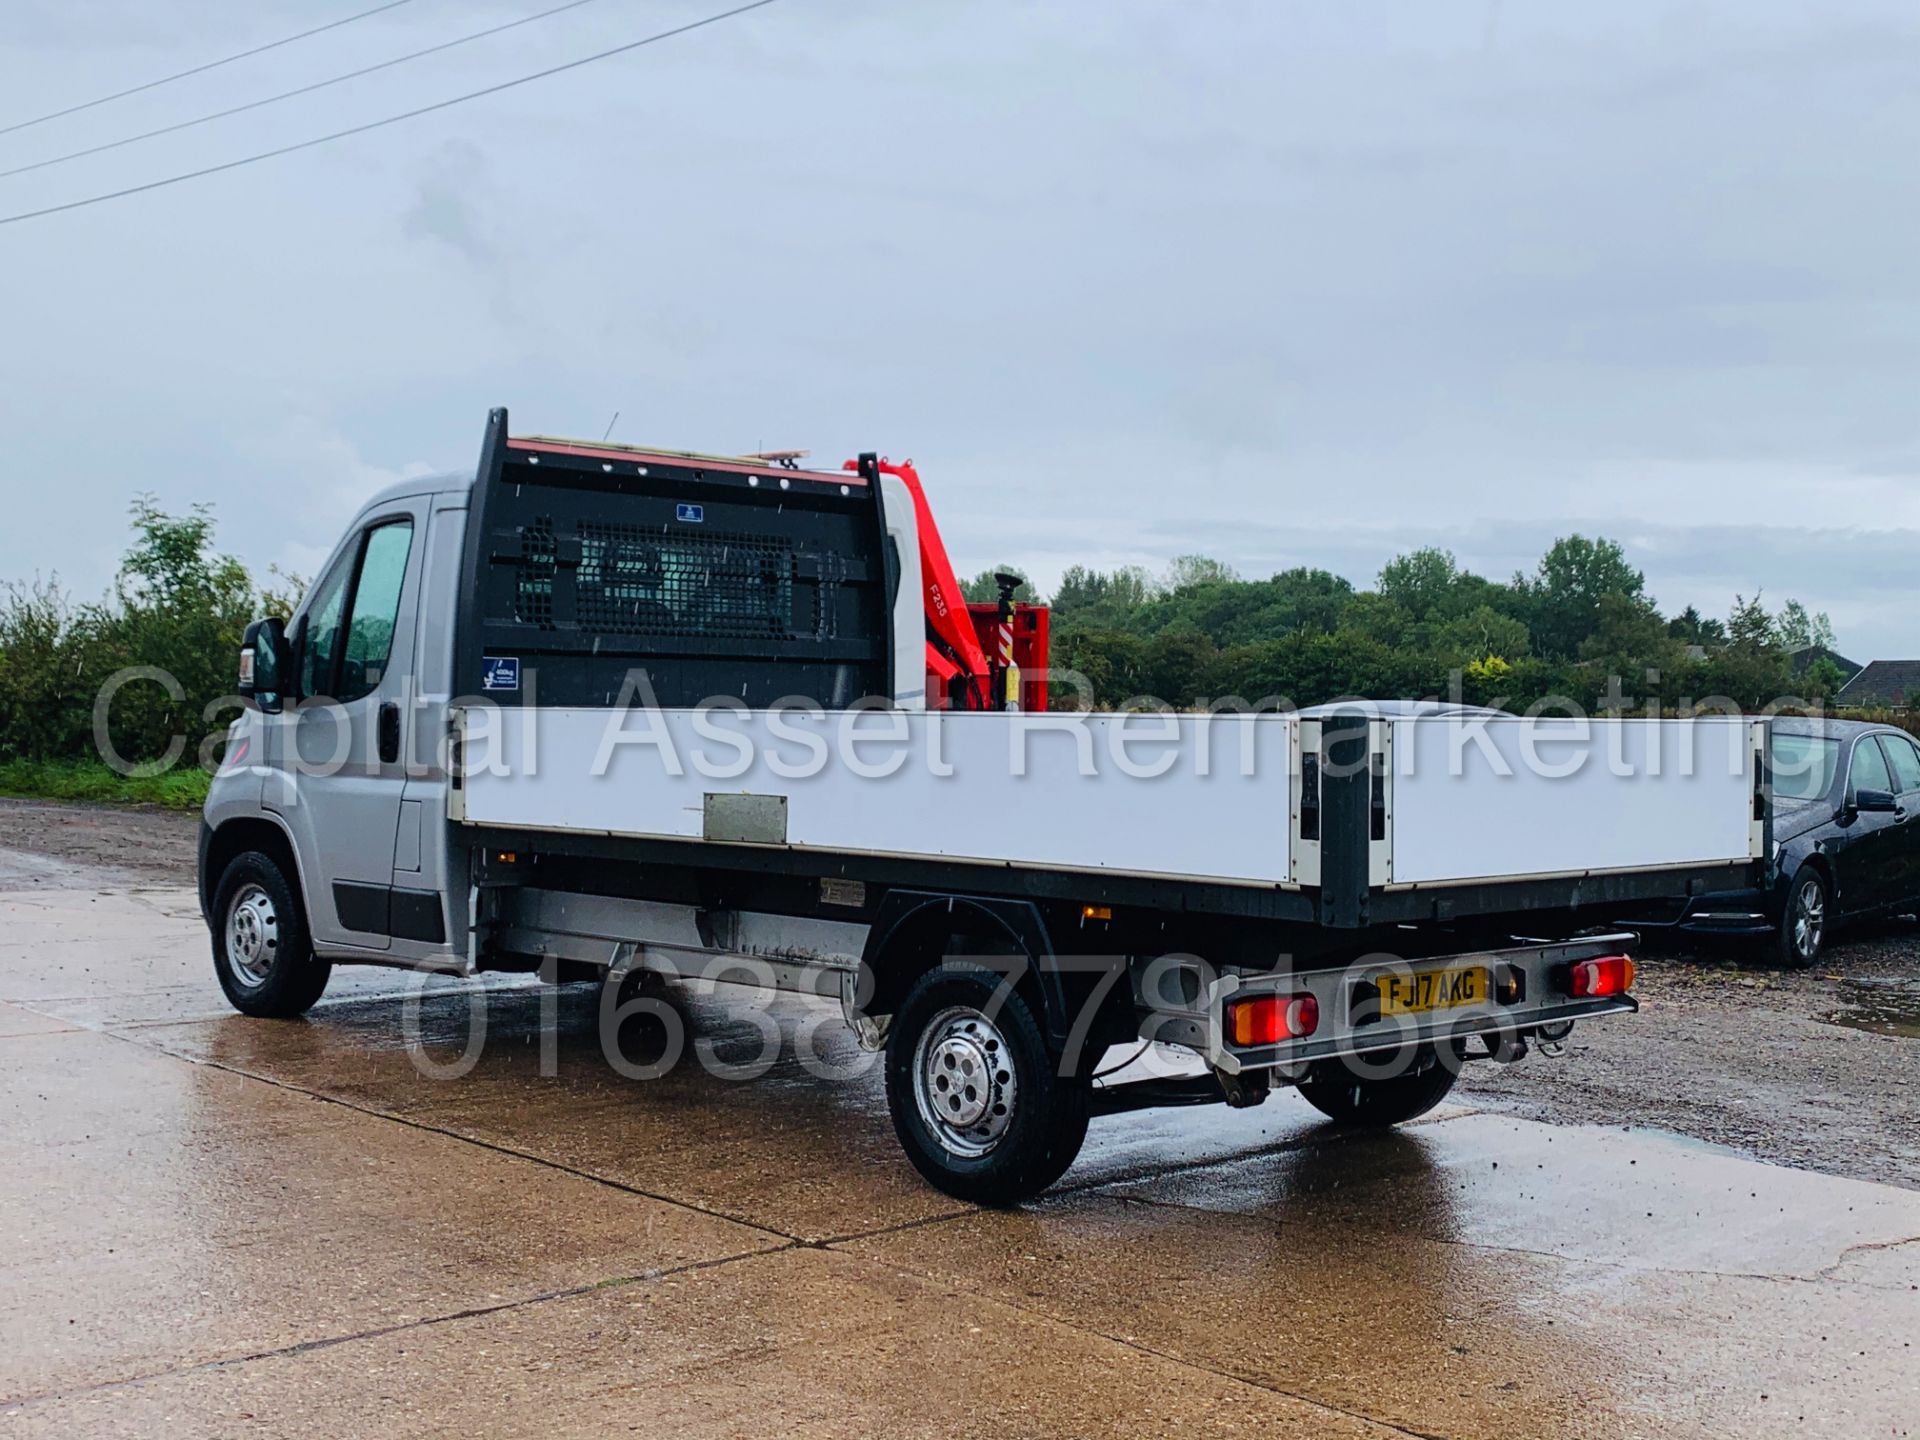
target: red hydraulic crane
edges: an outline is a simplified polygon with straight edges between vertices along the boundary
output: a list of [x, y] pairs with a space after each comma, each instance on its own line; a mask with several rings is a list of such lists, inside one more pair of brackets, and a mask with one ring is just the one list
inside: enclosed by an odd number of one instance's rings
[[[911, 462], [895, 463], [883, 458], [874, 463], [880, 473], [896, 477], [905, 485], [915, 505], [926, 622], [927, 703], [934, 708], [976, 709], [1047, 708], [1048, 614], [1046, 607], [1012, 602], [1011, 595], [1018, 578], [1002, 576], [1000, 601], [971, 605], [965, 600], [919, 476]], [[861, 462], [849, 459], [842, 468], [857, 472]]]

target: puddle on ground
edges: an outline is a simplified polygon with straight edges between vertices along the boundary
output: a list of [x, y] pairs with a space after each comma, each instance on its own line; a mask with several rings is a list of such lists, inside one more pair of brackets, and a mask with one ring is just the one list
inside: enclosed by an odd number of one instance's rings
[[1850, 982], [1843, 987], [1854, 1004], [1821, 1016], [1825, 1022], [1873, 1033], [1920, 1040], [1920, 982], [1904, 980]]

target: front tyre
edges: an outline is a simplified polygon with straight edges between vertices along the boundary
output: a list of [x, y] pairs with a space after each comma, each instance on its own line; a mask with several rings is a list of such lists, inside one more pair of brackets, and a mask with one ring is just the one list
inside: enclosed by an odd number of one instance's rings
[[1334, 1122], [1357, 1128], [1388, 1128], [1427, 1113], [1444, 1100], [1457, 1080], [1462, 1051], [1456, 1042], [1450, 1055], [1426, 1049], [1415, 1060], [1425, 1065], [1394, 1076], [1374, 1077], [1356, 1074], [1342, 1058], [1315, 1062], [1297, 1087], [1303, 1098]]
[[886, 1089], [895, 1130], [912, 1163], [931, 1184], [956, 1198], [985, 1205], [1007, 1206], [1042, 1191], [1067, 1170], [1084, 1141], [1091, 1087], [1079, 1073], [1064, 1076], [1028, 1003], [994, 971], [972, 964], [948, 963], [929, 971], [916, 982], [894, 1015], [886, 1051]]
[[314, 955], [304, 913], [294, 887], [275, 859], [260, 851], [247, 851], [231, 860], [215, 889], [212, 909], [212, 945], [216, 974], [230, 1003], [247, 1016], [287, 1018], [302, 1014], [320, 998], [330, 977], [331, 964]]
[[1776, 943], [1780, 963], [1786, 968], [1803, 969], [1811, 966], [1818, 960], [1828, 936], [1831, 907], [1827, 885], [1820, 871], [1804, 866], [1795, 876], [1789, 888]]

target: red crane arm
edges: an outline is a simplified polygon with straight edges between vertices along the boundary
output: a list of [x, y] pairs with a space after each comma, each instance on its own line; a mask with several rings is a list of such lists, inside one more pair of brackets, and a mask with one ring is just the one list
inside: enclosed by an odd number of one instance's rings
[[[907, 487], [915, 505], [927, 630], [927, 666], [930, 676], [948, 678], [964, 676], [969, 697], [966, 708], [989, 708], [990, 674], [988, 660], [978, 640], [963, 595], [919, 477], [911, 462], [896, 463], [881, 459], [877, 466], [880, 472], [898, 478]], [[849, 460], [842, 468], [857, 472], [859, 463]], [[928, 696], [928, 704], [935, 704], [935, 696]]]

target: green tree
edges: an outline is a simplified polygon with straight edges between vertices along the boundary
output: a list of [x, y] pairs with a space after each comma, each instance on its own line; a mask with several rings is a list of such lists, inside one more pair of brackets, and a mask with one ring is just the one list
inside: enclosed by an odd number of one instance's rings
[[1573, 658], [1600, 626], [1600, 601], [1611, 594], [1654, 614], [1653, 602], [1645, 595], [1644, 575], [1629, 564], [1622, 548], [1615, 540], [1588, 538], [1577, 534], [1556, 540], [1540, 561], [1533, 576], [1515, 575], [1513, 587], [1523, 606], [1534, 648], [1543, 655], [1558, 658]]
[[1130, 697], [1147, 694], [1147, 643], [1136, 636], [1119, 630], [1066, 627], [1054, 635], [1052, 662], [1058, 676], [1050, 689], [1050, 704], [1059, 709], [1101, 708], [1116, 705]]
[[1691, 676], [1685, 669], [1685, 643], [1670, 635], [1666, 621], [1649, 606], [1616, 594], [1601, 597], [1596, 631], [1581, 643], [1580, 656], [1583, 683], [1579, 694], [1606, 711], [1622, 706], [1636, 707], [1648, 699], [1664, 699]]
[[1527, 656], [1530, 650], [1530, 637], [1524, 622], [1483, 603], [1468, 613], [1427, 628], [1425, 648], [1452, 668], [1496, 658], [1509, 664]]
[[1194, 708], [1207, 698], [1211, 679], [1217, 672], [1218, 649], [1206, 635], [1190, 631], [1163, 632], [1147, 642], [1144, 660], [1144, 696], [1174, 709]]
[[1695, 606], [1690, 604], [1668, 622], [1668, 631], [1670, 635], [1686, 644], [1698, 645], [1709, 648], [1725, 644], [1727, 640], [1725, 625], [1719, 620], [1702, 616]]
[[1825, 613], [1811, 614], [1799, 600], [1789, 599], [1774, 619], [1774, 629], [1780, 643], [1790, 650], [1818, 646], [1830, 648], [1836, 643], [1830, 619]]
[[1730, 647], [1744, 653], [1758, 653], [1780, 648], [1781, 642], [1775, 621], [1765, 608], [1760, 595], [1749, 601], [1742, 594], [1736, 594], [1734, 605], [1728, 616], [1727, 627]]
[[132, 501], [134, 540], [123, 560], [114, 586], [118, 603], [101, 627], [116, 668], [154, 667], [175, 678], [182, 694], [178, 700], [162, 685], [145, 679], [119, 689], [107, 714], [117, 753], [130, 759], [161, 757], [176, 734], [185, 738], [190, 753], [210, 729], [230, 721], [231, 713], [208, 719], [205, 707], [233, 689], [236, 659], [244, 630], [261, 605], [244, 565], [214, 548], [212, 512], [196, 505], [183, 517], [162, 511], [148, 495]]
[[269, 568], [270, 581], [260, 587], [261, 616], [273, 616], [287, 622], [310, 587], [309, 578], [272, 564]]
[[1830, 700], [1846, 682], [1847, 676], [1840, 666], [1829, 656], [1822, 655], [1806, 668], [1801, 677], [1800, 687], [1809, 699]]
[[1396, 603], [1415, 621], [1424, 621], [1445, 611], [1462, 575], [1451, 551], [1430, 547], [1413, 551], [1389, 561], [1379, 574], [1378, 589], [1381, 596]]
[[1067, 569], [1051, 602], [1056, 615], [1096, 628], [1117, 627], [1126, 621], [1132, 613], [1158, 593], [1155, 583], [1142, 566], [1127, 566], [1105, 573], [1077, 565]]
[[1329, 633], [1338, 628], [1356, 593], [1351, 582], [1321, 568], [1296, 567], [1275, 574], [1263, 585], [1264, 597], [1256, 616], [1268, 632], [1299, 629]]
[[62, 759], [82, 753], [90, 725], [91, 703], [102, 654], [95, 612], [78, 612], [55, 580], [35, 581], [29, 584], [7, 584], [0, 596], [0, 758]]
[[1216, 559], [1195, 554], [1178, 556], [1170, 565], [1161, 588], [1167, 593], [1195, 586], [1235, 582], [1239, 580], [1239, 576], [1231, 566]]
[[1751, 601], [1738, 594], [1727, 621], [1728, 643], [1708, 658], [1697, 677], [1704, 695], [1728, 697], [1745, 708], [1760, 708], [1791, 694], [1793, 686], [1787, 651], [1781, 644], [1778, 627], [1757, 593]]
[[1420, 629], [1413, 615], [1401, 604], [1385, 595], [1375, 592], [1364, 592], [1355, 596], [1342, 615], [1341, 633], [1361, 635], [1372, 642], [1396, 649], [1411, 648]]
[[1164, 592], [1133, 609], [1126, 622], [1129, 628], [1147, 636], [1167, 630], [1193, 630], [1207, 635], [1220, 647], [1249, 642], [1303, 628], [1329, 632], [1339, 624], [1354, 593], [1350, 582], [1321, 570], [1293, 569], [1257, 582], [1216, 574]]
[[260, 596], [241, 562], [215, 548], [212, 512], [201, 506], [176, 517], [142, 495], [131, 505], [133, 536], [110, 594], [100, 603], [76, 605], [52, 582], [10, 586], [0, 598], [0, 757], [81, 758], [92, 754], [94, 701], [114, 676], [135, 670], [163, 672], [168, 681], [137, 677], [115, 689], [106, 713], [107, 732], [118, 756], [136, 762], [163, 757], [178, 736], [191, 763], [202, 740], [232, 719], [232, 710], [209, 708], [232, 692], [240, 640], [246, 624], [268, 604], [288, 604], [287, 595]]
[[996, 603], [999, 597], [999, 588], [996, 575], [1001, 572], [1018, 575], [1022, 582], [1015, 592], [1016, 600], [1028, 603], [1043, 603], [1043, 599], [1022, 568], [1007, 563], [981, 571], [970, 579], [962, 582], [963, 597], [969, 603]]

